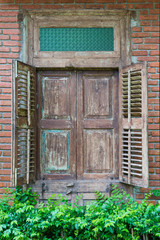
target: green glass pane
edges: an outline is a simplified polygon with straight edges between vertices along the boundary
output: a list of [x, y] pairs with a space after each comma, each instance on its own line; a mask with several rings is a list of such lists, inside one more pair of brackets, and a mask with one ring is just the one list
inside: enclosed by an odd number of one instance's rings
[[112, 28], [40, 28], [40, 51], [114, 51], [114, 29]]

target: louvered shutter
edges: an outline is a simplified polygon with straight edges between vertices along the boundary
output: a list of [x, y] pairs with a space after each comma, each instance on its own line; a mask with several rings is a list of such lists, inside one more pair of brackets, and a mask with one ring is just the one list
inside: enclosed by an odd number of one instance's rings
[[31, 182], [35, 180], [35, 171], [36, 149], [36, 69], [33, 67], [18, 61], [13, 61], [12, 86], [12, 97], [13, 101], [12, 106], [12, 182], [13, 186], [25, 184], [29, 184]]
[[134, 64], [125, 68], [121, 69], [120, 74], [119, 103], [120, 105], [120, 180], [124, 183], [130, 184], [142, 187], [148, 187], [148, 152], [147, 129], [147, 82], [146, 63], [139, 64]]

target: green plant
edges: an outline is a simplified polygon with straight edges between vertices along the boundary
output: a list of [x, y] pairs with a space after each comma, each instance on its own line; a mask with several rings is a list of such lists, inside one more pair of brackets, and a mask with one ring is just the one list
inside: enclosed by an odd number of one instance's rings
[[67, 198], [61, 195], [56, 195], [56, 201], [54, 194], [49, 200], [46, 206], [42, 203], [35, 207], [37, 196], [37, 194], [32, 193], [31, 189], [23, 190], [20, 186], [13, 191], [8, 191], [7, 195], [0, 201], [0, 239], [3, 240], [30, 240], [28, 239], [39, 240], [90, 240], [124, 240], [122, 239], [133, 240], [143, 239], [155, 240], [160, 239], [160, 205], [153, 205], [148, 203], [149, 196], [155, 193], [157, 197], [160, 192], [156, 191], [148, 194], [142, 202], [143, 203], [138, 203], [131, 198], [130, 195], [114, 186], [110, 197], [106, 197], [103, 193], [96, 192], [97, 199], [85, 206], [79, 206], [78, 202], [81, 196], [77, 197], [76, 202], [72, 205]]

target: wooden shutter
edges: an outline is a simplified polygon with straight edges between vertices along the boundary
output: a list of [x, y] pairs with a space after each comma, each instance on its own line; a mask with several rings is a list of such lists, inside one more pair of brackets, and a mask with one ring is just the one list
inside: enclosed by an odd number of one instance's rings
[[18, 61], [13, 61], [12, 86], [12, 100], [13, 98], [12, 107], [12, 182], [13, 186], [25, 184], [29, 184], [30, 182], [34, 181], [35, 177], [35, 171], [36, 149], [36, 69], [33, 67]]
[[148, 187], [148, 152], [147, 129], [147, 82], [146, 63], [141, 63], [139, 64], [134, 64], [125, 68], [121, 69], [120, 74], [120, 86], [119, 90], [120, 104], [120, 163], [120, 180], [124, 183], [130, 184], [142, 187]]

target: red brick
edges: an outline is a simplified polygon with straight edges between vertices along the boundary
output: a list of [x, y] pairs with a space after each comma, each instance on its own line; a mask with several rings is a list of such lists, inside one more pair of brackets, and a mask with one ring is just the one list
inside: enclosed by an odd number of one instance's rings
[[2, 12], [1, 13], [1, 17], [4, 16], [8, 16], [6, 17], [11, 16], [17, 16], [18, 15], [18, 11], [5, 11], [7, 12], [4, 11]]
[[11, 164], [9, 163], [4, 163], [3, 165], [3, 169], [7, 169], [5, 168], [10, 169], [11, 168]]
[[142, 9], [149, 8], [147, 9], [153, 8], [153, 4], [135, 4], [135, 9]]
[[20, 30], [18, 29], [5, 29], [7, 30], [3, 30], [3, 34], [6, 34], [13, 35], [11, 34], [15, 35], [20, 34]]
[[[45, 3], [44, 1], [44, 0], [33, 0], [33, 4], [46, 3], [44, 4], [52, 4], [52, 0], [45, 0]], [[55, 2], [54, 1], [54, 3], [55, 3]]]
[[0, 187], [2, 188], [3, 187], [7, 187], [7, 183], [3, 182], [0, 182]]
[[158, 16], [154, 15], [140, 15], [139, 19], [142, 20], [158, 20]]
[[10, 36], [11, 40], [17, 40], [17, 41], [21, 40], [21, 36], [19, 35], [12, 35]]
[[107, 6], [106, 4], [106, 8], [111, 9], [125, 9], [126, 7], [126, 5], [124, 4], [114, 4], [116, 5], [112, 4], [108, 4]]
[[0, 64], [5, 64], [6, 63], [6, 59], [0, 59]]
[[11, 94], [3, 94], [5, 95], [0, 94], [0, 99], [11, 99]]
[[159, 21], [152, 21], [152, 26], [159, 26]]
[[149, 33], [145, 33], [141, 32], [142, 33], [133, 33], [132, 32], [131, 37], [136, 38], [140, 38], [149, 37], [151, 35]]
[[132, 41], [134, 43], [143, 43], [143, 39], [139, 38], [133, 38]]
[[160, 51], [156, 50], [158, 51], [150, 51], [150, 55], [153, 56], [157, 56], [155, 55], [159, 56], [160, 52]]
[[151, 64], [150, 62], [150, 67], [159, 67], [160, 65], [160, 63], [158, 62], [152, 62]]
[[21, 43], [17, 41], [4, 41], [3, 44], [5, 46], [21, 46]]
[[77, 5], [73, 4], [66, 4], [65, 6], [64, 4], [64, 9], [83, 9], [83, 4], [75, 4]]
[[154, 173], [154, 169], [152, 168], [150, 168], [149, 171], [149, 173]]
[[3, 156], [11, 156], [11, 151], [3, 151]]
[[27, 3], [32, 3], [32, 0], [15, 0], [15, 3], [19, 4], [20, 3], [26, 4]]
[[13, 1], [15, 0], [0, 0], [0, 3], [4, 4], [5, 2], [5, 4], [10, 3], [10, 4], [15, 2]]
[[132, 56], [147, 56], [148, 55], [147, 51], [133, 51], [132, 54]]
[[0, 180], [3, 181], [10, 181], [11, 179], [11, 177], [9, 176], [0, 176]]
[[151, 32], [151, 37], [160, 37], [160, 33], [158, 32], [153, 32], [152, 34]]
[[3, 113], [3, 118], [11, 118], [11, 113]]
[[139, 11], [140, 13], [140, 15], [148, 15], [148, 10], [143, 10]]
[[11, 71], [0, 71], [0, 76], [10, 76], [11, 75]]
[[14, 58], [12, 59], [17, 58], [19, 57], [19, 54], [15, 53], [0, 53], [0, 58]]
[[[154, 68], [148, 68], [148, 73], [156, 73], [156, 69]], [[151, 83], [147, 83], [149, 84], [153, 84], [152, 80]], [[157, 82], [156, 83], [157, 85]]]
[[156, 168], [160, 166], [160, 164], [156, 162], [152, 162], [154, 163], [149, 163], [149, 167]]
[[[159, 79], [159, 74], [152, 74], [150, 75], [151, 79]], [[160, 89], [157, 87], [153, 88], [152, 87], [152, 91], [159, 91]]]
[[9, 36], [7, 35], [0, 35], [0, 40], [5, 40], [9, 39]]
[[159, 32], [159, 27], [143, 27], [144, 32], [147, 32], [145, 31], [150, 32]]
[[[68, 3], [74, 3], [74, 0], [55, 0], [55, 4]], [[91, 0], [91, 2], [92, 2], [92, 1]]]
[[160, 142], [159, 144], [155, 144], [155, 148], [158, 149], [160, 149]]
[[17, 23], [0, 23], [0, 28], [4, 29], [5, 28], [19, 28], [19, 24]]
[[153, 149], [153, 143], [149, 143], [148, 146], [149, 149]]
[[[158, 131], [153, 131], [152, 134], [152, 136], [160, 136], [160, 132]], [[160, 116], [159, 115], [158, 111], [156, 116]], [[160, 139], [159, 138], [159, 140], [160, 140]]]
[[142, 31], [142, 27], [132, 27], [132, 31], [137, 32], [141, 32]]
[[140, 188], [140, 192], [145, 193], [150, 193], [148, 192], [152, 190], [152, 188]]
[[139, 199], [143, 199], [144, 198], [144, 194], [136, 194], [136, 198]]
[[11, 87], [11, 83], [8, 83], [0, 82], [0, 88]]
[[40, 9], [41, 7], [41, 5], [22, 5], [22, 9]]
[[160, 123], [160, 118], [155, 118], [154, 121], [156, 123]]
[[98, 0], [95, 2], [100, 3], [116, 3], [116, 0]]
[[148, 123], [153, 123], [153, 118], [148, 118]]
[[103, 9], [104, 7], [104, 5], [102, 4], [86, 4], [85, 7], [87, 9]]
[[0, 157], [0, 162], [7, 162], [11, 163], [11, 158], [9, 157]]
[[12, 47], [11, 50], [13, 52], [20, 52], [20, 48], [18, 47]]
[[0, 136], [3, 137], [7, 137], [11, 136], [11, 132], [9, 130], [8, 132], [4, 131], [2, 132], [0, 132]]
[[160, 174], [160, 169], [156, 169], [156, 174]]
[[0, 22], [17, 22], [17, 17], [0, 17]]
[[139, 44], [138, 49], [145, 49], [146, 50], [153, 49], [153, 50], [157, 49], [157, 45], [152, 45], [154, 44], [151, 45], [147, 44], [145, 45], [140, 45]]
[[160, 181], [150, 181], [149, 184], [151, 186], [160, 186]]
[[9, 107], [0, 107], [0, 111], [4, 112], [8, 111], [6, 112], [11, 112], [11, 108]]
[[[160, 110], [160, 106], [159, 105], [155, 105], [157, 106], [154, 106], [154, 110], [157, 111], [159, 111]], [[160, 130], [160, 126], [158, 124], [159, 128]]]
[[0, 65], [0, 70], [10, 70], [11, 69], [11, 65]]
[[142, 26], [150, 26], [151, 24], [151, 22], [149, 21], [141, 21], [140, 24]]
[[157, 124], [152, 124], [154, 125], [150, 125], [149, 124], [148, 129], [156, 130], [159, 130], [160, 128], [159, 124], [155, 125]]
[[159, 44], [159, 39], [155, 39], [157, 38], [153, 39], [155, 38], [151, 38], [147, 39], [144, 39], [144, 43], [155, 43]]
[[11, 106], [11, 101], [7, 100], [8, 101], [2, 100], [4, 101], [0, 101], [0, 105], [3, 106], [9, 106], [7, 105]]
[[[158, 162], [160, 161], [160, 156], [156, 156], [156, 162]], [[159, 163], [159, 167], [160, 167], [160, 163]]]
[[0, 189], [0, 193], [4, 193], [2, 194], [6, 193], [6, 189]]
[[157, 61], [157, 57], [138, 57], [137, 60], [140, 61]]
[[3, 175], [10, 175], [11, 174], [11, 170], [7, 170], [3, 169], [4, 170], [0, 170], [0, 174]]
[[159, 9], [150, 9], [150, 14], [160, 14], [160, 13]]
[[[42, 7], [46, 9], [61, 9], [62, 7], [62, 5], [43, 5]], [[69, 7], [68, 4], [67, 6]], [[77, 5], [72, 5], [75, 6]]]
[[3, 124], [10, 124], [11, 123], [11, 119], [6, 119], [2, 118], [4, 119], [0, 119], [0, 123]]
[[[158, 83], [158, 81], [156, 80], [149, 80], [148, 83], [150, 85], [157, 85]], [[148, 71], [149, 73], [149, 68]], [[151, 67], [150, 69], [152, 69]], [[153, 70], [155, 70], [154, 68]]]
[[0, 52], [9, 52], [9, 48], [7, 47], [0, 47]]
[[149, 105], [148, 108], [148, 110], [153, 110], [153, 106], [151, 105]]

